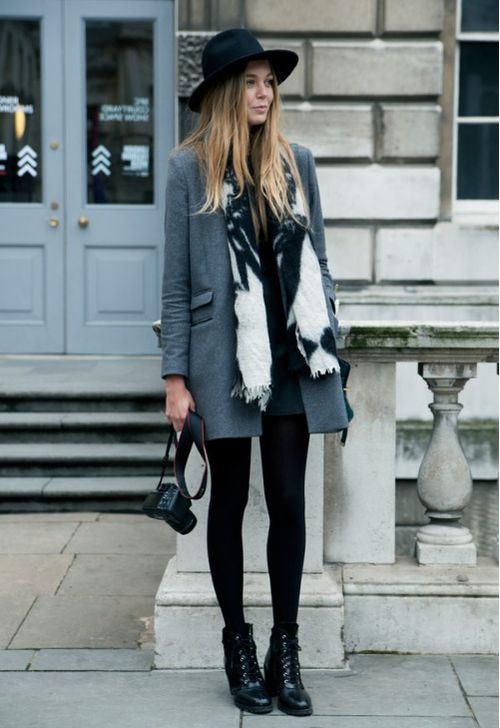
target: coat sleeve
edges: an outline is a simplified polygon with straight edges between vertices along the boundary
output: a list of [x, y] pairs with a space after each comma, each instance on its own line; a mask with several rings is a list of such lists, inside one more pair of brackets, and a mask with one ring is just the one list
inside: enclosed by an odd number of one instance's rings
[[321, 270], [325, 283], [328, 296], [332, 302], [332, 308], [335, 316], [336, 312], [335, 300], [336, 302], [335, 285], [328, 266], [326, 250], [324, 224], [324, 220], [322, 211], [319, 186], [316, 171], [314, 157], [310, 149], [306, 147], [307, 159], [308, 178], [310, 211], [311, 217], [311, 236], [319, 261]]
[[161, 378], [165, 377], [169, 374], [178, 374], [188, 377], [190, 337], [190, 307], [191, 291], [189, 245], [189, 212], [187, 183], [178, 159], [171, 155], [168, 163], [164, 225], [165, 234], [161, 305], [161, 335], [162, 349]]

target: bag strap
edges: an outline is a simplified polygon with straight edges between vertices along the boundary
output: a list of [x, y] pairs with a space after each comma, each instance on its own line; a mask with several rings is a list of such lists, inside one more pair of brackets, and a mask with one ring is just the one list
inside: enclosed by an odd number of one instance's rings
[[171, 423], [170, 427], [169, 436], [167, 442], [165, 453], [162, 459], [162, 468], [160, 478], [155, 490], [163, 491], [162, 483], [165, 473], [167, 467], [169, 463], [169, 453], [172, 442], [175, 440], [177, 445], [177, 440], [175, 431], [173, 426]]
[[[189, 409], [182, 428], [179, 439], [171, 423], [170, 432], [164, 457], [162, 459], [162, 470], [157, 489], [161, 489], [161, 485], [169, 459], [169, 453], [172, 442], [175, 438], [176, 446], [173, 468], [177, 487], [183, 496], [192, 500], [201, 498], [205, 492], [209, 467], [204, 438], [204, 422], [201, 416], [194, 411]], [[194, 443], [203, 461], [204, 470], [198, 490], [195, 495], [190, 495], [186, 483], [184, 471], [193, 443]]]
[[[189, 409], [181, 433], [174, 458], [174, 474], [177, 484], [182, 495], [193, 500], [201, 498], [205, 492], [209, 467], [208, 458], [205, 446], [204, 433], [205, 431], [203, 418], [196, 412]], [[186, 484], [184, 471], [193, 443], [194, 443], [203, 461], [203, 473], [198, 491], [194, 495], [190, 495]]]

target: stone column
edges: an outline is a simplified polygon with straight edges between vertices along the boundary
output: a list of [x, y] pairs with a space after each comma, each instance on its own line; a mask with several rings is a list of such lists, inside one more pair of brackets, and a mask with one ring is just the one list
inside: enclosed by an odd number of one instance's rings
[[326, 435], [325, 512], [325, 562], [395, 563], [395, 405], [396, 362], [357, 361], [350, 355], [351, 369], [348, 382], [348, 397], [354, 412], [345, 446], [340, 445], [340, 436], [336, 433]]
[[460, 442], [457, 424], [458, 415], [463, 406], [458, 401], [458, 394], [469, 379], [476, 376], [477, 365], [473, 363], [418, 363], [418, 372], [426, 381], [434, 396], [434, 401], [429, 405], [434, 417], [432, 434], [418, 473], [417, 486], [419, 498], [426, 507], [426, 514], [431, 522], [420, 528], [416, 535], [415, 554], [419, 564], [476, 564], [476, 550], [470, 530], [459, 523], [464, 508], [470, 500], [472, 493], [472, 479], [469, 465]]

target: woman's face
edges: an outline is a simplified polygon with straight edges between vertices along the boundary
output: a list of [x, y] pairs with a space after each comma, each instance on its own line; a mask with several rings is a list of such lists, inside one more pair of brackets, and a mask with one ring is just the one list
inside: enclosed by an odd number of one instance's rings
[[247, 119], [250, 126], [262, 124], [266, 121], [274, 95], [272, 81], [273, 75], [269, 60], [251, 60], [247, 64], [245, 72], [246, 97], [247, 111]]

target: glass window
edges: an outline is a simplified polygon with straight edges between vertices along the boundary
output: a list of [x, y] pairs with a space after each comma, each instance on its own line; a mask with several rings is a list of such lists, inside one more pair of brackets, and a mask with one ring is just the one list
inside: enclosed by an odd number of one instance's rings
[[153, 125], [153, 22], [87, 20], [86, 25], [87, 136], [87, 162], [88, 202], [100, 204], [150, 204], [154, 203]]
[[499, 6], [497, 2], [491, 2], [491, 0], [462, 0], [461, 17], [461, 30], [464, 32], [498, 32], [499, 18]]
[[498, 0], [461, 0], [459, 7], [459, 25], [457, 51], [458, 77], [457, 100], [455, 172], [456, 178], [456, 203], [467, 200], [482, 201], [484, 205], [498, 199], [499, 184], [498, 179], [498, 106], [499, 102], [498, 47], [497, 33], [498, 27]]
[[29, 20], [8, 18], [0, 20], [0, 202], [42, 202], [41, 175], [41, 135], [40, 28], [38, 20]]
[[479, 42], [465, 42], [461, 42], [460, 53], [459, 106], [459, 116], [496, 116], [498, 112], [498, 104], [499, 100], [498, 87], [499, 78], [498, 71], [499, 56], [497, 43]]
[[498, 164], [499, 145], [498, 140], [498, 124], [483, 124], [469, 123], [459, 125], [458, 134], [458, 182], [457, 195], [458, 199], [497, 199], [499, 191]]

